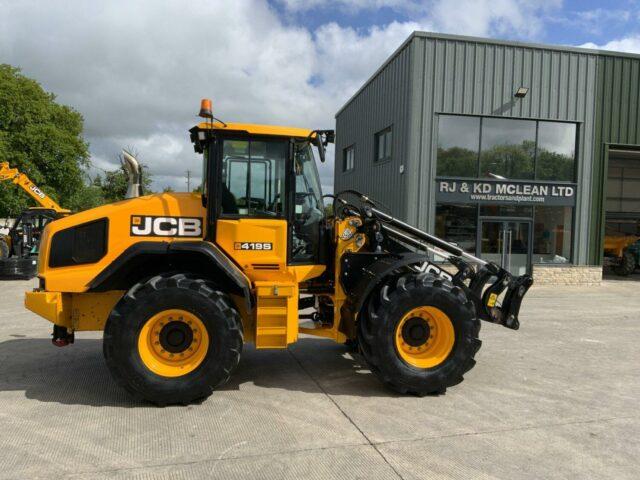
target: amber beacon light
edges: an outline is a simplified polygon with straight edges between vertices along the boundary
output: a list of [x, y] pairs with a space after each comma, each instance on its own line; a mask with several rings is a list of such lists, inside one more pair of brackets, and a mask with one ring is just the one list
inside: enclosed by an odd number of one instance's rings
[[212, 107], [212, 103], [211, 99], [202, 99], [201, 102], [201, 106], [199, 114], [200, 117], [205, 118], [213, 119]]

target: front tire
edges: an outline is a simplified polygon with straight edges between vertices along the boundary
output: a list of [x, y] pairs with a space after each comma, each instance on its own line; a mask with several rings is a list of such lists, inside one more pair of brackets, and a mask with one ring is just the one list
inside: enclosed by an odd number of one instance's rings
[[105, 328], [103, 350], [107, 364], [114, 379], [135, 397], [161, 405], [172, 404], [186, 404], [206, 398], [218, 387], [226, 382], [239, 361], [243, 343], [242, 324], [239, 314], [229, 297], [206, 280], [190, 277], [184, 274], [157, 276], [130, 289], [112, 311]]
[[479, 336], [480, 323], [475, 314], [475, 307], [460, 288], [431, 274], [408, 274], [391, 279], [383, 285], [377, 294], [373, 294], [359, 321], [358, 336], [362, 352], [373, 373], [388, 387], [400, 393], [422, 395], [445, 392], [446, 388], [461, 383], [464, 374], [475, 365], [474, 357], [481, 345]]

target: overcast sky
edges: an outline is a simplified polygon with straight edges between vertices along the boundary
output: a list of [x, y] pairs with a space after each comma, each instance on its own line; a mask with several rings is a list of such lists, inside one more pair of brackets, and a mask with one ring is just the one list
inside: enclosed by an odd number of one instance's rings
[[[157, 191], [168, 185], [178, 191], [186, 189], [185, 172], [191, 169], [195, 187], [200, 181], [200, 160], [189, 143], [187, 130], [195, 123], [201, 97], [213, 98], [215, 115], [225, 121], [279, 124], [315, 128], [334, 128], [334, 114], [413, 30], [423, 30], [640, 52], [640, 5], [637, 1], [485, 0], [441, 0], [419, 1], [387, 0], [210, 0], [172, 1], [0, 0], [0, 62], [17, 66], [58, 96], [59, 101], [72, 106], [84, 115], [85, 131], [95, 169], [115, 169], [117, 153], [125, 146], [134, 147], [151, 170]], [[321, 172], [323, 187], [330, 192], [333, 183], [333, 150]]]

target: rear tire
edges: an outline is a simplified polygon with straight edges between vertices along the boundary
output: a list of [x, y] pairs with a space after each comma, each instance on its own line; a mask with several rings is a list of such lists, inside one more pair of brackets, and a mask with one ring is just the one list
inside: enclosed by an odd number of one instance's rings
[[635, 270], [636, 266], [636, 261], [635, 257], [632, 252], [624, 251], [621, 259], [619, 264], [613, 268], [615, 274], [622, 276], [628, 276], [632, 274]]
[[157, 276], [130, 289], [112, 311], [105, 328], [103, 350], [107, 364], [114, 379], [135, 397], [161, 405], [174, 404], [187, 404], [207, 398], [215, 389], [225, 383], [238, 364], [243, 344], [242, 322], [239, 314], [229, 297], [206, 280], [190, 277], [184, 274]]
[[358, 327], [358, 335], [361, 351], [372, 371], [386, 386], [399, 393], [422, 395], [445, 392], [446, 388], [461, 383], [463, 375], [475, 365], [474, 357], [481, 345], [479, 336], [480, 323], [475, 314], [475, 307], [460, 288], [433, 275], [424, 274], [408, 274], [390, 279], [378, 292], [373, 294], [365, 311], [362, 315]]

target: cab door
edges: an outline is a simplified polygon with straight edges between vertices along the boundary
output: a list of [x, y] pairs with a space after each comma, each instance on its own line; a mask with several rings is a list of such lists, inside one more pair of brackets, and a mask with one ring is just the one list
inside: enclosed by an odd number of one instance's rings
[[225, 138], [221, 141], [219, 158], [220, 164], [218, 186], [219, 211], [216, 227], [216, 243], [232, 258], [237, 262], [252, 281], [271, 280], [284, 277], [286, 273], [288, 245], [287, 238], [287, 202], [286, 175], [289, 152], [289, 139]]

